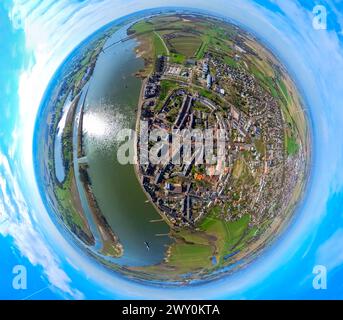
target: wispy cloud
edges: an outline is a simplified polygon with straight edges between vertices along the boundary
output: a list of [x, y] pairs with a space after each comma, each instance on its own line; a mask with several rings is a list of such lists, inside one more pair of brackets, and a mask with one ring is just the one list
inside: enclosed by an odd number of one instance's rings
[[343, 265], [343, 228], [340, 228], [328, 239], [318, 248], [316, 256], [316, 264], [324, 265], [328, 270], [332, 270], [338, 267]]
[[25, 200], [18, 184], [18, 177], [14, 175], [9, 163], [9, 159], [0, 153], [0, 207], [1, 217], [0, 234], [4, 236], [11, 236], [20, 253], [28, 259], [33, 266], [40, 265], [50, 284], [61, 291], [68, 296], [79, 299], [83, 298], [83, 294], [79, 291], [71, 288], [71, 280], [61, 267], [58, 257], [54, 254], [54, 250], [47, 244], [43, 236], [36, 228], [33, 224], [31, 216], [31, 211]]

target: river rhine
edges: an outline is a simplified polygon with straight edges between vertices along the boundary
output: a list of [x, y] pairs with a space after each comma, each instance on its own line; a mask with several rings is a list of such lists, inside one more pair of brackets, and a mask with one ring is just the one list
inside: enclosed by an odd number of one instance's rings
[[[128, 25], [118, 30], [107, 42], [104, 46], [105, 50], [99, 56], [89, 87], [84, 114], [83, 128], [84, 136], [84, 146], [89, 167], [89, 172], [94, 194], [98, 202], [100, 209], [113, 230], [119, 238], [124, 248], [124, 255], [120, 258], [114, 260], [114, 262], [123, 265], [138, 266], [154, 264], [161, 262], [165, 254], [167, 246], [172, 242], [168, 235], [169, 227], [164, 221], [152, 222], [162, 218], [150, 202], [146, 202], [147, 198], [135, 174], [134, 165], [121, 165], [117, 160], [117, 151], [119, 145], [116, 141], [117, 133], [122, 129], [126, 128], [135, 129], [136, 113], [142, 81], [135, 76], [136, 72], [143, 68], [144, 62], [141, 58], [137, 58], [135, 52], [137, 42], [134, 38], [105, 49], [110, 45], [127, 37], [126, 32]], [[147, 249], [145, 242], [149, 242], [150, 250]]]

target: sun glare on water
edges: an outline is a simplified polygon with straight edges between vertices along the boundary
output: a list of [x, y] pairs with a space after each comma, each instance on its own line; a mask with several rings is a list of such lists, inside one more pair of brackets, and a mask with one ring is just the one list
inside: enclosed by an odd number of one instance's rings
[[84, 119], [84, 130], [89, 136], [96, 137], [101, 137], [105, 136], [108, 129], [107, 126], [108, 125], [105, 120], [100, 115], [92, 113], [86, 113]]

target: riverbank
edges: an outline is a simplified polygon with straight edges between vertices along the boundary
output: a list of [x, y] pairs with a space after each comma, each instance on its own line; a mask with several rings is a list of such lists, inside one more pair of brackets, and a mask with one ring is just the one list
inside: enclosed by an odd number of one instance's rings
[[172, 224], [166, 216], [156, 205], [149, 194], [145, 189], [142, 183], [142, 177], [140, 173], [139, 163], [139, 159], [140, 155], [138, 151], [138, 142], [140, 138], [140, 122], [141, 116], [142, 106], [144, 102], [144, 90], [147, 82], [147, 78], [146, 78], [142, 81], [142, 85], [140, 93], [137, 111], [136, 120], [135, 131], [136, 133], [134, 143], [134, 152], [135, 150], [134, 159], [134, 171], [136, 176], [143, 191], [147, 198], [159, 214], [163, 220], [171, 229], [173, 226]]
[[[76, 152], [77, 156], [73, 160], [78, 162], [76, 165], [79, 172], [79, 178], [82, 186], [79, 185], [79, 188], [83, 188], [89, 210], [92, 216], [87, 218], [92, 220], [101, 239], [101, 243], [102, 247], [99, 252], [104, 255], [117, 258], [123, 255], [123, 247], [120, 243], [118, 237], [114, 233], [100, 209], [92, 189], [92, 184], [87, 170], [88, 170], [87, 158], [84, 150], [83, 141], [83, 121], [85, 109], [86, 98], [88, 94], [88, 88], [87, 90], [82, 105], [79, 111], [79, 118], [77, 130], [76, 147]], [[74, 115], [74, 124], [76, 123], [75, 114]], [[79, 194], [82, 191], [78, 190]]]
[[65, 178], [61, 184], [55, 176], [54, 193], [60, 208], [61, 216], [62, 219], [66, 225], [81, 241], [88, 245], [95, 245], [95, 240], [90, 228], [89, 222], [83, 212], [81, 200], [77, 188], [74, 169], [72, 165], [73, 143], [73, 135], [72, 133], [75, 127], [75, 120], [74, 122], [77, 107], [81, 96], [79, 94], [72, 102], [66, 118], [65, 125], [63, 129], [61, 142], [63, 149], [63, 165], [65, 172]]
[[[86, 99], [84, 99], [83, 104], [80, 111], [79, 125], [78, 128], [78, 136], [77, 140], [78, 140], [77, 152], [78, 158], [81, 158], [85, 156], [84, 152], [83, 143], [83, 118], [85, 103]], [[87, 98], [87, 93], [85, 95]]]
[[91, 183], [87, 170], [87, 165], [79, 165], [80, 179], [84, 188], [86, 195], [89, 207], [93, 216], [94, 221], [101, 237], [102, 242], [102, 246], [101, 253], [107, 256], [115, 257], [117, 258], [123, 255], [124, 250], [122, 245], [120, 243], [118, 237], [114, 233], [111, 228], [106, 219], [102, 214], [92, 190]]

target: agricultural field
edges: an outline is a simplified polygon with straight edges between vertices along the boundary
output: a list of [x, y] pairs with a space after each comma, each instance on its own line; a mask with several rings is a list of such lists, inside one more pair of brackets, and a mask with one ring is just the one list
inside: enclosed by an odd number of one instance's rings
[[201, 39], [200, 37], [187, 35], [183, 36], [182, 35], [175, 38], [170, 39], [168, 42], [170, 48], [174, 51], [188, 58], [190, 58], [194, 57], [202, 43]]
[[[170, 17], [166, 16], [139, 21], [130, 28], [128, 34], [134, 34], [143, 42], [151, 42], [153, 46], [153, 52], [157, 55], [164, 55], [169, 57], [172, 63], [184, 64], [189, 59], [202, 59], [207, 51], [221, 56], [228, 64], [237, 66], [237, 63], [233, 60], [232, 47], [232, 41], [228, 38], [236, 35], [235, 30], [227, 31], [227, 28], [219, 27], [210, 20], [203, 21], [199, 22], [195, 31], [193, 27], [197, 19], [190, 20], [182, 16]], [[143, 44], [144, 48], [148, 46]]]

